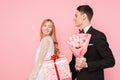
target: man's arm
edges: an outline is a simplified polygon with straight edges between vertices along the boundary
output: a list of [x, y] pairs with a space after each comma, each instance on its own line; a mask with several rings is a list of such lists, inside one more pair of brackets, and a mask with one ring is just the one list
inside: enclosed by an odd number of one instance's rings
[[100, 69], [102, 69], [112, 67], [115, 65], [115, 61], [111, 50], [109, 47], [109, 45], [107, 41], [106, 36], [102, 33], [100, 33], [96, 35], [96, 42], [95, 46], [98, 52], [98, 53], [102, 58], [96, 61], [91, 61], [87, 62], [89, 72], [90, 71]]
[[72, 59], [70, 63], [69, 62], [70, 70], [72, 73], [72, 80], [75, 80], [76, 76], [76, 72], [75, 65], [75, 57], [76, 56], [72, 55]]

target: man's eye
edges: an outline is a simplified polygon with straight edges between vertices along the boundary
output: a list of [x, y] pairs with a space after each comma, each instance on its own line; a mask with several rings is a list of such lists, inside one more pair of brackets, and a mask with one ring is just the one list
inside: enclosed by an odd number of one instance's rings
[[77, 17], [77, 15], [74, 16]]

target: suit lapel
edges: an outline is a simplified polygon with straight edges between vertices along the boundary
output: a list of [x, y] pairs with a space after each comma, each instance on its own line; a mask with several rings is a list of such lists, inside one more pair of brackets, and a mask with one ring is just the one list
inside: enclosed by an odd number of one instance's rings
[[93, 31], [93, 27], [91, 26], [87, 32], [88, 33], [90, 33], [90, 35]]
[[91, 38], [89, 44], [94, 44], [94, 40], [95, 34], [94, 28], [91, 26], [87, 32], [89, 34], [91, 34]]

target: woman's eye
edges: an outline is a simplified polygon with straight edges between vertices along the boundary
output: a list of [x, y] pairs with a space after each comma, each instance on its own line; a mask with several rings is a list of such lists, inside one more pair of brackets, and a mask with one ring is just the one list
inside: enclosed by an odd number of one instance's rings
[[52, 26], [50, 25], [47, 27], [52, 28]]

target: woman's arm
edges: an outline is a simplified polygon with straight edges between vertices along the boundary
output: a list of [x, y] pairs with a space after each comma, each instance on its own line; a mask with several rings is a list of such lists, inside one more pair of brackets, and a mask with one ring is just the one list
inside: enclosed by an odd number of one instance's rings
[[38, 74], [38, 72], [42, 65], [42, 63], [45, 57], [48, 50], [49, 44], [50, 46], [50, 42], [47, 38], [43, 38], [45, 39], [41, 40], [41, 46], [40, 51], [37, 58], [36, 62], [31, 74], [32, 77], [36, 77]]

